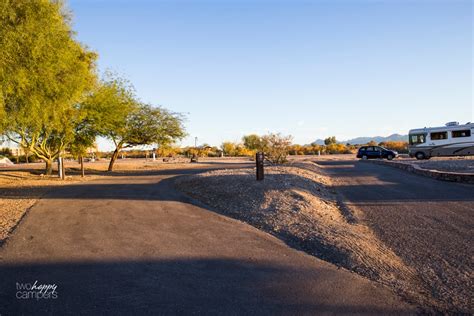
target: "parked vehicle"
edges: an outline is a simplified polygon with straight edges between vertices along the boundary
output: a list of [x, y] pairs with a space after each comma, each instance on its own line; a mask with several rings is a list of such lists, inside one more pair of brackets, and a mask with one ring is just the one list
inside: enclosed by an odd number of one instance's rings
[[380, 146], [362, 146], [364, 147], [360, 147], [357, 154], [357, 158], [360, 158], [365, 160], [368, 159], [377, 159], [375, 158], [382, 159], [386, 159], [391, 160], [399, 156], [397, 151], [390, 150]]
[[450, 122], [445, 125], [446, 126], [440, 127], [413, 129], [409, 131], [409, 144], [408, 148], [410, 157], [415, 157], [419, 160], [440, 156], [461, 156], [474, 155], [474, 123], [468, 123], [461, 125], [457, 122]]

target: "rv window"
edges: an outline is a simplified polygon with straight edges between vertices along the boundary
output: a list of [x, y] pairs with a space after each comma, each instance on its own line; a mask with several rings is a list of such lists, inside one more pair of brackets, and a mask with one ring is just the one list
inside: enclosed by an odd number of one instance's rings
[[459, 130], [457, 131], [452, 131], [452, 136], [453, 138], [466, 137], [470, 137], [471, 135], [471, 131], [469, 130]]
[[412, 134], [411, 136], [410, 134], [409, 140], [411, 145], [418, 144], [426, 143], [425, 142], [425, 134]]
[[430, 134], [431, 141], [432, 140], [442, 140], [447, 139], [447, 132], [434, 132]]

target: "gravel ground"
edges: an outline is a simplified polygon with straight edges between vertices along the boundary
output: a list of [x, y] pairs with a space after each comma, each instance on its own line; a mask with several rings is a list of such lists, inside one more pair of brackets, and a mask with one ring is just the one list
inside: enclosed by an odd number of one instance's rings
[[419, 164], [421, 168], [425, 169], [443, 171], [461, 173], [469, 173], [474, 174], [474, 159], [459, 159], [453, 160], [455, 159], [445, 160], [437, 160], [433, 159], [428, 161], [416, 162], [415, 163]]
[[354, 214], [338, 205], [336, 193], [330, 190], [330, 178], [323, 176], [318, 167], [311, 163], [299, 162], [289, 166], [267, 167], [264, 181], [259, 182], [255, 181], [255, 169], [229, 169], [212, 171], [196, 175], [181, 177], [176, 180], [176, 186], [189, 195], [206, 204], [216, 211], [251, 224], [278, 237], [293, 246], [320, 258], [355, 272], [390, 287], [410, 301], [426, 305], [430, 305], [426, 300], [427, 295], [414, 271], [410, 268], [375, 236], [371, 229], [360, 223]]
[[411, 158], [401, 159], [397, 159], [393, 161], [395, 162], [416, 165], [424, 169], [449, 172], [462, 173], [474, 174], [474, 156], [472, 157], [434, 157], [429, 160], [421, 160], [421, 161]]

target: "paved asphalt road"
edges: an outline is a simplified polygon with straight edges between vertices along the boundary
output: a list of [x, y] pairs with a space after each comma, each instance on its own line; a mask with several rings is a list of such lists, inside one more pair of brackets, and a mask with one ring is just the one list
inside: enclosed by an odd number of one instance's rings
[[336, 182], [335, 188], [343, 197], [344, 202], [364, 218], [366, 223], [374, 229], [383, 242], [393, 249], [408, 265], [416, 269], [425, 286], [432, 294], [434, 299], [448, 310], [474, 313], [473, 298], [473, 266], [474, 246], [473, 242], [474, 220], [474, 185], [446, 182], [412, 174], [395, 168], [354, 160], [340, 160], [338, 161], [317, 161]]
[[[172, 177], [197, 170], [167, 170], [115, 176], [80, 184], [56, 188], [33, 207], [8, 241], [0, 248], [0, 315], [34, 314], [188, 314], [193, 313], [230, 315], [235, 314], [295, 314], [348, 313], [372, 314], [405, 313], [414, 311], [390, 291], [359, 276], [293, 249], [277, 239], [248, 225], [220, 215], [194, 203], [173, 189]], [[33, 283], [37, 280], [41, 284], [56, 284], [58, 297], [54, 299], [17, 299], [15, 295], [24, 296], [24, 289], [18, 292], [17, 283]]]

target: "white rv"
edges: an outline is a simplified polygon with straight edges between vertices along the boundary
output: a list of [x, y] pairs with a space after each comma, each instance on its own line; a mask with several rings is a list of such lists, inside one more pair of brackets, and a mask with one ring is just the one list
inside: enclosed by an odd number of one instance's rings
[[461, 156], [474, 155], [474, 123], [468, 123], [461, 125], [457, 122], [451, 122], [442, 127], [413, 129], [409, 131], [409, 144], [408, 148], [410, 157], [415, 157], [420, 160], [440, 156]]

